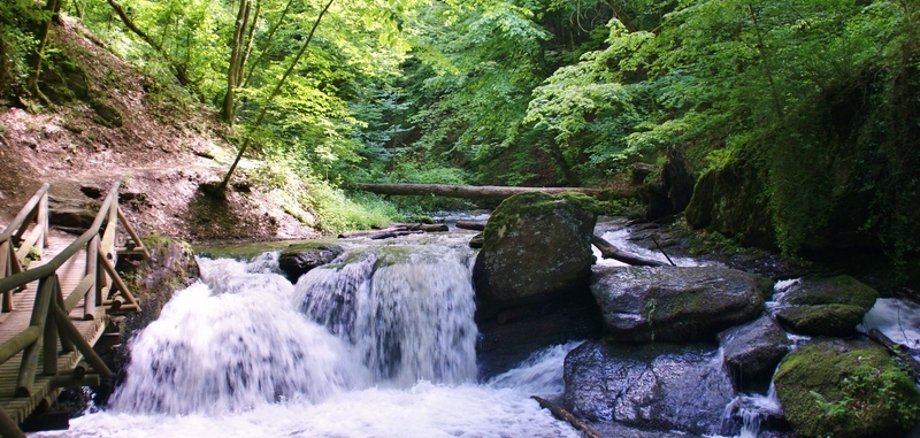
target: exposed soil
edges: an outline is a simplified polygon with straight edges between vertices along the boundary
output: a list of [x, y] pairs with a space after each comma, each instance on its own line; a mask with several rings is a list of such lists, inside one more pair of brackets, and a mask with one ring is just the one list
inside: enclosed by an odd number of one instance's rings
[[316, 237], [318, 233], [287, 214], [270, 194], [256, 186], [229, 192], [224, 202], [205, 196], [200, 188], [202, 183], [214, 183], [221, 179], [235, 150], [224, 139], [226, 129], [211, 110], [186, 103], [172, 88], [161, 86], [86, 36], [86, 32], [76, 24], [66, 22], [53, 33], [53, 44], [73, 67], [53, 69], [44, 76], [42, 90], [51, 101], [39, 111], [0, 107], [0, 223], [6, 223], [43, 182], [51, 183], [50, 195], [57, 198], [87, 199], [87, 192], [98, 198], [118, 179], [124, 181], [120, 191], [125, 213], [142, 233], [157, 233], [195, 241], [247, 239], [256, 240]]

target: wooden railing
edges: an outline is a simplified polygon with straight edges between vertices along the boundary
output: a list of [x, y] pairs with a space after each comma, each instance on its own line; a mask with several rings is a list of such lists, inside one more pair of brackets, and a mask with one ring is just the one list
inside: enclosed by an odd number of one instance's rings
[[[5, 296], [11, 291], [23, 289], [33, 282], [39, 282], [29, 325], [0, 346], [0, 365], [22, 352], [22, 358], [15, 391], [20, 396], [30, 396], [39, 368], [39, 357], [42, 352], [41, 375], [50, 377], [52, 386], [86, 385], [111, 377], [112, 373], [72, 322], [70, 313], [82, 301], [84, 319], [91, 319], [107, 311], [122, 312], [139, 310], [139, 304], [115, 269], [117, 255], [116, 240], [117, 227], [120, 223], [130, 238], [125, 250], [149, 259], [149, 254], [135, 231], [118, 208], [118, 193], [120, 182], [112, 185], [91, 227], [48, 262], [30, 269], [22, 269], [0, 279], [0, 290]], [[39, 223], [47, 224], [47, 186], [43, 186], [23, 210], [4, 235], [22, 235], [22, 230], [12, 233], [14, 225], [24, 223], [26, 217], [35, 216]], [[84, 275], [76, 286], [64, 294], [57, 272], [64, 264], [85, 254]], [[58, 353], [68, 353], [78, 350], [97, 373], [88, 375], [83, 367], [61, 373], [58, 369]], [[0, 408], [0, 433], [4, 436], [19, 436], [20, 432], [10, 417]], [[46, 231], [40, 231], [39, 237], [47, 236]], [[8, 239], [11, 248], [15, 239]], [[32, 239], [27, 236], [23, 246]], [[37, 214], [27, 213], [37, 209]], [[100, 306], [104, 311], [96, 312]]]
[[[39, 255], [47, 244], [49, 211], [48, 213], [48, 193], [49, 185], [45, 182], [28, 201], [0, 236], [0, 279], [20, 273], [27, 264], [27, 259], [37, 251]], [[1, 311], [8, 312], [13, 311], [13, 294], [16, 290], [7, 290], [3, 292]]]

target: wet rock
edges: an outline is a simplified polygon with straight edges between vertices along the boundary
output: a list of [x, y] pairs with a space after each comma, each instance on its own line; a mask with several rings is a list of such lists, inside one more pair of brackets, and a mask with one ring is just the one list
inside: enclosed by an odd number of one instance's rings
[[565, 361], [565, 404], [576, 415], [593, 422], [621, 422], [631, 426], [669, 431], [677, 430], [697, 434], [717, 434], [721, 427], [723, 410], [732, 399], [734, 393], [729, 377], [721, 365], [717, 351], [711, 347], [690, 345], [656, 344], [637, 346], [588, 341], [569, 353]]
[[278, 261], [279, 267], [289, 281], [296, 283], [300, 276], [319, 266], [329, 263], [343, 253], [344, 249], [338, 245], [326, 242], [311, 242], [293, 245], [281, 252]]
[[732, 328], [720, 333], [718, 337], [723, 350], [724, 364], [732, 378], [734, 384], [739, 390], [752, 388], [765, 389], [777, 365], [789, 350], [790, 343], [785, 333], [769, 316], [764, 316], [748, 324]]
[[663, 267], [596, 267], [590, 288], [604, 315], [607, 332], [615, 341], [634, 342], [667, 341], [683, 342], [714, 337], [717, 332], [757, 317], [763, 310], [763, 296], [770, 288], [769, 283], [759, 276], [721, 267], [689, 267], [685, 268]]
[[[645, 185], [640, 191], [646, 204], [646, 219], [652, 220], [682, 212], [688, 205], [693, 193], [695, 179], [682, 153], [675, 148], [670, 148], [667, 152], [667, 159], [655, 182]], [[635, 181], [641, 174], [634, 169], [633, 177]], [[641, 182], [645, 181], [651, 172], [647, 172], [642, 178]]]
[[828, 278], [803, 278], [781, 293], [775, 315], [778, 321], [789, 330], [799, 334], [831, 336], [849, 336], [855, 334], [855, 328], [862, 320], [864, 315], [873, 306], [878, 294], [874, 289], [849, 276], [842, 275]]
[[475, 262], [473, 278], [478, 300], [481, 308], [499, 309], [543, 301], [577, 289], [583, 291], [587, 284], [594, 258], [590, 243], [597, 216], [591, 209], [594, 201], [583, 195], [572, 195], [553, 196], [541, 193], [524, 193], [507, 198], [492, 214], [485, 228], [483, 246]]
[[883, 348], [867, 342], [849, 342], [834, 340], [806, 346], [788, 355], [782, 362], [774, 378], [777, 394], [787, 418], [798, 435], [806, 437], [829, 436], [864, 437], [901, 436], [920, 420], [920, 394], [911, 378], [898, 367]]

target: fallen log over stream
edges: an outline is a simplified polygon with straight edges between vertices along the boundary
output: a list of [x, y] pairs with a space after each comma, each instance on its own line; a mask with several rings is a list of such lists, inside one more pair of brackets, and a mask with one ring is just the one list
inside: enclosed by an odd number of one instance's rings
[[406, 184], [358, 184], [356, 188], [378, 194], [395, 195], [431, 195], [478, 200], [494, 200], [499, 201], [516, 194], [524, 193], [537, 192], [552, 194], [558, 194], [570, 192], [581, 193], [601, 200], [625, 198], [635, 196], [635, 190], [605, 189], [578, 187], [523, 187], [501, 186], [483, 186], [436, 184]]

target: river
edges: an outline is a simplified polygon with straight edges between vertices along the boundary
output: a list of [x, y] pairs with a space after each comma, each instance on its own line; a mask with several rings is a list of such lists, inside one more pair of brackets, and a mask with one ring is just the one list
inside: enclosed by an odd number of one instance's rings
[[[32, 434], [38, 437], [438, 437], [580, 437], [568, 423], [557, 421], [530, 396], [559, 399], [564, 391], [563, 362], [566, 354], [580, 342], [547, 346], [509, 371], [484, 381], [477, 378], [475, 303], [470, 279], [474, 255], [467, 245], [471, 233], [455, 232], [445, 235], [414, 235], [386, 241], [345, 240], [346, 253], [331, 264], [312, 270], [293, 285], [278, 273], [276, 252], [267, 252], [249, 261], [200, 258], [201, 280], [174, 295], [157, 320], [129, 342], [133, 358], [127, 378], [105, 409], [95, 409], [72, 421], [70, 430]], [[755, 406], [741, 435], [756, 436], [757, 410], [776, 410], [775, 398], [770, 395], [740, 395], [736, 401]], [[866, 325], [884, 328], [891, 325], [890, 312], [903, 312], [898, 304], [885, 301], [867, 317]], [[638, 252], [624, 231], [607, 231], [605, 237]], [[887, 327], [911, 339], [903, 324]], [[678, 264], [697, 264], [691, 259], [677, 259]]]

